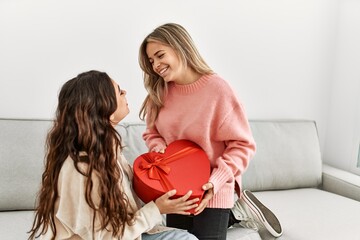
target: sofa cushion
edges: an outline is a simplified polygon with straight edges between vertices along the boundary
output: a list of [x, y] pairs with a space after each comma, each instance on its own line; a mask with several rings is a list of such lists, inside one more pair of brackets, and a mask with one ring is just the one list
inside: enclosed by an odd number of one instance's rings
[[[360, 215], [360, 205], [358, 201], [317, 189], [307, 188], [298, 189], [275, 191], [267, 191], [254, 193], [258, 199], [273, 211], [277, 215], [282, 225], [284, 234], [278, 240], [291, 240], [314, 239], [318, 240], [341, 239], [351, 240], [360, 239], [359, 231]], [[262, 233], [262, 239], [266, 240], [274, 238], [265, 233]]]
[[[321, 182], [321, 166], [322, 166], [319, 142], [317, 132], [315, 121], [298, 120], [282, 121], [262, 121], [250, 120], [250, 124], [257, 146], [256, 153], [243, 177], [243, 187], [254, 191], [258, 191], [276, 189], [285, 189], [305, 187], [317, 187]], [[140, 153], [144, 153], [148, 151], [146, 146], [142, 138], [142, 134], [145, 130], [145, 124], [141, 123], [122, 123], [116, 127], [123, 138], [125, 147], [124, 155], [131, 164]]]
[[261, 240], [260, 236], [258, 232], [252, 229], [243, 228], [241, 227], [232, 227], [227, 230], [227, 235], [226, 240]]
[[145, 124], [141, 123], [128, 123], [124, 122], [116, 126], [116, 130], [118, 131], [122, 138], [122, 141], [124, 146], [123, 153], [125, 157], [131, 164], [132, 165], [135, 159], [141, 154], [148, 152], [148, 150], [143, 139], [142, 140], [142, 135], [145, 130]]
[[[27, 233], [31, 228], [34, 218], [34, 211], [10, 211], [8, 212], [0, 212], [0, 239], [5, 240], [12, 240], [27, 239], [29, 235]], [[227, 240], [261, 240], [259, 233], [251, 229], [248, 229], [236, 227], [234, 228], [230, 228], [227, 233]]]
[[[257, 146], [257, 151], [248, 168], [244, 174], [243, 187], [254, 191], [308, 187], [316, 187], [321, 181], [321, 157], [315, 122], [311, 121], [257, 121], [251, 120], [250, 124]], [[52, 120], [30, 120], [0, 119], [0, 127], [3, 131], [0, 135], [0, 180], [0, 210], [25, 209], [33, 209], [35, 198], [40, 185], [43, 170], [45, 137], [52, 124]], [[142, 134], [145, 130], [145, 123], [140, 122], [136, 123], [121, 123], [116, 127], [123, 139], [124, 145], [124, 155], [131, 164], [140, 153], [148, 152], [142, 137]]]
[[243, 176], [243, 188], [249, 189], [253, 191], [259, 191], [277, 189], [286, 189], [308, 187], [316, 187], [321, 183], [322, 169], [322, 165], [319, 142], [315, 121], [298, 120], [280, 121], [282, 120], [272, 121], [268, 120], [264, 121], [259, 121], [251, 120], [250, 124], [257, 147], [255, 156], [250, 162], [249, 166]]
[[33, 209], [35, 204], [35, 198], [40, 186], [44, 162], [45, 138], [52, 121], [48, 120], [26, 120], [0, 119], [0, 127], [1, 131], [0, 138], [0, 162], [1, 166], [0, 171], [0, 210], [10, 210]]
[[34, 218], [34, 211], [9, 211], [5, 212], [0, 212], [0, 239], [3, 240], [23, 240], [28, 239], [29, 235], [29, 234], [26, 233], [29, 232], [32, 226], [32, 225]]

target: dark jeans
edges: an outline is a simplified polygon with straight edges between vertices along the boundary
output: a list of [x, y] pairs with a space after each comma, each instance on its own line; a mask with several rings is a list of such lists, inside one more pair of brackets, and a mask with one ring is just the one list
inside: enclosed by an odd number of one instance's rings
[[201, 240], [226, 240], [226, 236], [228, 225], [229, 219], [230, 209], [209, 208], [205, 208], [205, 210], [200, 214], [196, 216], [189, 216], [173, 214], [168, 214], [166, 218], [167, 226], [169, 227], [173, 227], [187, 230]]

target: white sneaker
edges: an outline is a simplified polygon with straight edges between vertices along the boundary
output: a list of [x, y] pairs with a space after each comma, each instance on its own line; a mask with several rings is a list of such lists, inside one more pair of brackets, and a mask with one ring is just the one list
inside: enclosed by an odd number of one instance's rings
[[280, 237], [283, 233], [281, 225], [279, 221], [273, 212], [266, 207], [248, 190], [244, 190], [241, 198], [236, 201], [234, 206], [231, 210], [237, 220], [241, 220], [239, 224], [243, 227], [253, 229], [257, 231], [264, 228], [268, 231], [275, 237]]

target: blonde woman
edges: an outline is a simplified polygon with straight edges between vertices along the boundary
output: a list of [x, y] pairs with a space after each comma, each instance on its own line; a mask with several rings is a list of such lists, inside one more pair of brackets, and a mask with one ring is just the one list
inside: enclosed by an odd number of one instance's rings
[[[146, 121], [147, 127], [143, 137], [150, 151], [162, 152], [166, 151], [166, 146], [177, 139], [185, 139], [195, 142], [204, 149], [208, 156], [212, 169], [209, 181], [203, 187], [206, 193], [202, 201], [196, 209], [196, 213], [192, 216], [183, 216], [176, 214], [167, 214], [167, 226], [186, 229], [200, 239], [226, 239], [227, 226], [239, 221], [242, 226], [258, 229], [265, 226], [274, 236], [280, 236], [282, 232], [281, 226], [275, 215], [258, 201], [250, 191], [240, 191], [241, 183], [241, 177], [255, 152], [255, 144], [244, 108], [228, 83], [217, 74], [209, 67], [196, 48], [191, 37], [183, 26], [173, 23], [168, 23], [158, 27], [143, 40], [139, 52], [139, 63], [144, 75], [144, 84], [148, 94], [142, 105], [139, 116]], [[235, 187], [240, 198], [234, 205], [234, 191]], [[263, 216], [265, 220], [261, 220], [254, 216]], [[251, 210], [249, 204], [254, 206]]]

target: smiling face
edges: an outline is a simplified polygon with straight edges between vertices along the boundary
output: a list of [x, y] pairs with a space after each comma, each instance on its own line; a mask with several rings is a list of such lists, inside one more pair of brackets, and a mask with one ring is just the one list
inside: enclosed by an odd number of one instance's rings
[[126, 91], [121, 89], [120, 88], [118, 84], [113, 80], [112, 79], [112, 83], [113, 83], [116, 95], [117, 104], [117, 108], [114, 113], [110, 116], [110, 119], [113, 125], [115, 125], [119, 123], [129, 112], [128, 104], [127, 102], [126, 95]]
[[173, 81], [177, 83], [181, 84], [183, 78], [186, 72], [186, 70], [183, 65], [175, 51], [169, 46], [156, 41], [152, 41], [147, 43], [146, 50], [147, 55], [150, 63], [151, 63], [153, 69], [157, 74], [163, 78], [165, 82], [169, 82]]

